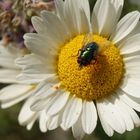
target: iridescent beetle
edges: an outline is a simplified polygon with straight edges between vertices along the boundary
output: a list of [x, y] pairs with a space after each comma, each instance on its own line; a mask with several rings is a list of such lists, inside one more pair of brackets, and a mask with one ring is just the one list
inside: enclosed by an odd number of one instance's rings
[[[96, 62], [98, 54], [101, 52], [101, 49], [96, 42], [93, 41], [93, 37], [92, 33], [90, 33], [86, 35], [83, 40], [82, 46], [83, 47], [79, 50], [78, 55], [80, 51], [80, 55], [78, 57], [77, 61], [81, 69], [83, 66], [86, 66], [90, 64], [91, 64], [92, 60], [94, 60]], [[108, 40], [106, 46], [109, 46], [109, 42]], [[103, 49], [102, 50], [103, 52]]]

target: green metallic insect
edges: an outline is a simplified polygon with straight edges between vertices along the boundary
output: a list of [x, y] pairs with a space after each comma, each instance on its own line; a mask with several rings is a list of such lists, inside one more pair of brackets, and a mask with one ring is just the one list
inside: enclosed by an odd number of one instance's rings
[[93, 59], [96, 63], [97, 57], [101, 51], [100, 47], [99, 46], [96, 42], [93, 41], [93, 35], [90, 33], [86, 35], [83, 40], [82, 46], [83, 47], [79, 50], [80, 54], [77, 59], [77, 61], [81, 69], [83, 66], [86, 66], [90, 64], [91, 64], [91, 63]]

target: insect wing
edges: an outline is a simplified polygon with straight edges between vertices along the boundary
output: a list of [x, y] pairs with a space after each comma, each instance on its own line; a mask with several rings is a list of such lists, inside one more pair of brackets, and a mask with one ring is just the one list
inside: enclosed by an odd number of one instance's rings
[[106, 51], [106, 49], [108, 49], [111, 44], [110, 45], [110, 41], [107, 41], [105, 42], [101, 45], [99, 47], [99, 53], [104, 53], [102, 52]]
[[[80, 49], [84, 50], [87, 49], [85, 48], [88, 43], [94, 42], [93, 38], [93, 34], [91, 33], [87, 33], [89, 34], [86, 34], [83, 40], [82, 44], [82, 48]], [[98, 52], [100, 53], [104, 52], [108, 47], [109, 49], [110, 44], [110, 41], [105, 41], [107, 42], [103, 42], [105, 43], [101, 45], [100, 44]]]
[[88, 43], [93, 42], [93, 37], [92, 33], [87, 33], [89, 34], [86, 34], [83, 40], [82, 45], [82, 49], [86, 49], [84, 48]]

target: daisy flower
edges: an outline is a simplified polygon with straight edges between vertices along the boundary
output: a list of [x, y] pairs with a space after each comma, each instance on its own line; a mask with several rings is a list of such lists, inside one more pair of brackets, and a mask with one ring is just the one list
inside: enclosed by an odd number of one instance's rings
[[34, 100], [30, 99], [34, 89], [34, 86], [29, 84], [23, 83], [21, 83], [16, 80], [16, 76], [21, 72], [21, 68], [19, 67], [14, 63], [16, 58], [17, 58], [25, 53], [25, 52], [24, 48], [20, 49], [19, 49], [14, 46], [10, 44], [7, 46], [3, 45], [3, 41], [1, 41], [0, 44], [0, 67], [1, 65], [0, 72], [0, 82], [6, 84], [11, 84], [6, 86], [0, 90], [0, 96], [1, 108], [5, 109], [6, 108], [10, 107], [26, 99], [27, 99], [24, 104], [20, 111], [18, 119], [20, 124], [23, 125], [27, 125], [27, 129], [31, 129], [35, 121], [39, 116], [40, 113], [35, 112], [37, 113], [31, 111], [30, 108], [29, 104]]
[[97, 0], [91, 16], [90, 13], [89, 4], [88, 0], [56, 0], [56, 13], [53, 13], [45, 11], [41, 12], [41, 17], [32, 17], [32, 23], [37, 33], [28, 33], [24, 35], [25, 44], [32, 54], [26, 55], [23, 57], [17, 59], [16, 62], [23, 70], [21, 74], [17, 77], [19, 81], [36, 85], [35, 91], [32, 97], [34, 102], [31, 105], [31, 110], [38, 112], [44, 110], [39, 120], [41, 130], [52, 130], [59, 126], [64, 130], [71, 128], [75, 138], [80, 139], [86, 134], [91, 134], [96, 127], [98, 117], [104, 130], [108, 136], [112, 136], [115, 131], [121, 134], [132, 129], [136, 126], [140, 126], [140, 120], [135, 111], [140, 111], [140, 78], [139, 74], [140, 66], [140, 36], [139, 32], [140, 28], [139, 24], [140, 14], [138, 11], [131, 12], [118, 21], [120, 17], [124, 1], [122, 0]]

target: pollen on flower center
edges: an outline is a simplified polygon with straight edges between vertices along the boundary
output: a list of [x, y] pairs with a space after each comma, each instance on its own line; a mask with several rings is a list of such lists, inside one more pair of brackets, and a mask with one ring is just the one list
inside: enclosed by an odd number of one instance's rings
[[78, 62], [77, 64], [78, 52], [82, 47], [82, 43], [84, 38], [84, 35], [79, 35], [73, 39], [62, 47], [61, 48], [58, 58], [58, 65], [57, 67], [59, 78], [62, 84], [67, 91], [68, 91], [73, 95], [75, 95], [80, 98], [87, 100], [94, 100], [99, 99], [111, 94], [115, 89], [117, 89], [122, 79], [124, 72], [124, 66], [123, 59], [118, 48], [111, 42], [107, 41], [107, 39], [97, 35], [93, 35], [93, 39], [99, 46], [100, 47], [104, 47], [105, 42], [109, 42], [107, 49], [105, 49], [102, 53], [98, 55], [97, 60], [97, 62], [92, 62], [88, 65], [81, 68], [80, 68]]

